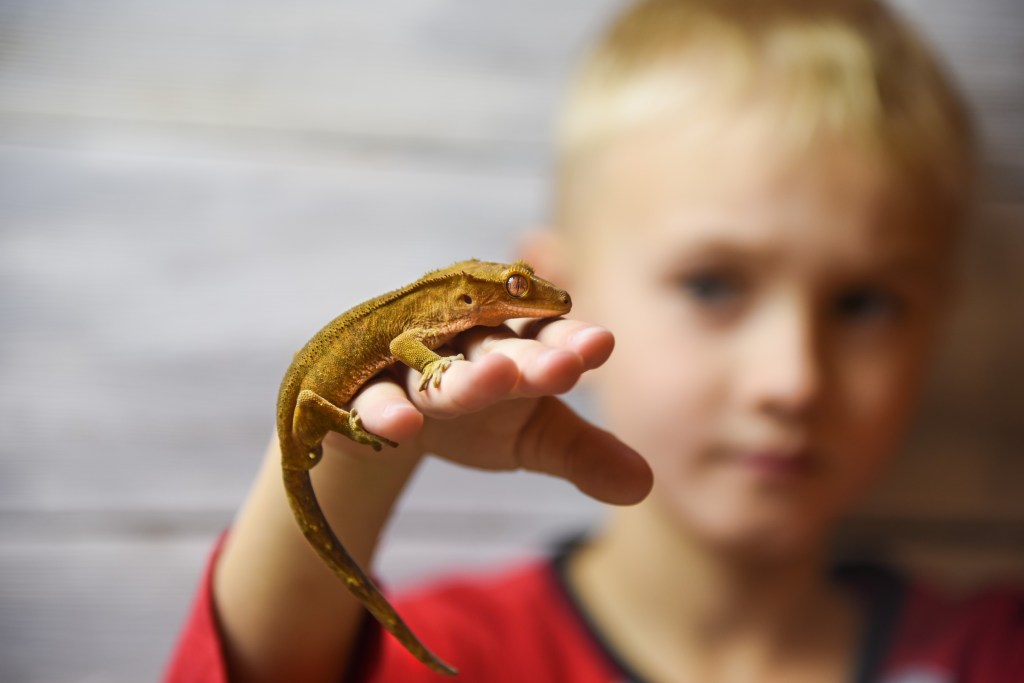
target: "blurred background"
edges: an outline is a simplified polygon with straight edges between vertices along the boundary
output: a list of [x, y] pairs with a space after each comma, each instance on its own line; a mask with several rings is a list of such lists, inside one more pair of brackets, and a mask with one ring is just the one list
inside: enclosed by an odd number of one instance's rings
[[[437, 267], [470, 256], [513, 259], [518, 234], [545, 221], [552, 119], [574, 58], [620, 3], [616, 0], [472, 0], [181, 0], [175, 3], [134, 0], [1, 0], [0, 5], [0, 681], [144, 681], [158, 678], [211, 545], [243, 497], [271, 434], [277, 384], [295, 349], [337, 312]], [[986, 151], [982, 200], [965, 256], [968, 284], [916, 429], [890, 477], [845, 529], [846, 543], [861, 552], [885, 555], [960, 586], [1024, 571], [1024, 4], [1017, 0], [916, 0], [897, 3], [941, 49], [969, 95], [982, 129]], [[378, 573], [396, 584], [446, 568], [488, 564], [540, 550], [563, 535], [595, 523], [602, 511], [569, 485], [535, 475], [480, 475], [431, 460], [406, 494], [386, 540]]]

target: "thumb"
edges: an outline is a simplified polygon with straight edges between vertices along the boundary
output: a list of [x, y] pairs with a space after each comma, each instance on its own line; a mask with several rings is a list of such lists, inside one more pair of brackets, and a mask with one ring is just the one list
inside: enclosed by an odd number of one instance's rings
[[640, 455], [609, 432], [598, 428], [582, 418], [561, 401], [547, 395], [537, 400], [537, 404], [521, 431], [515, 447], [515, 457], [524, 468], [567, 479], [588, 495], [603, 502], [619, 505], [635, 504], [644, 499], [653, 486], [653, 474], [648, 464]]

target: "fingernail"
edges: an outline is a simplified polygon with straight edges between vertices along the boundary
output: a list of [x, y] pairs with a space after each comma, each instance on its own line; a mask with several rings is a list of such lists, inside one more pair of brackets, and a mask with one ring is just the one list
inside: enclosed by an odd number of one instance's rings
[[404, 403], [391, 403], [386, 406], [382, 411], [382, 417], [386, 418], [390, 418], [400, 412], [404, 411], [406, 407]]
[[603, 335], [608, 333], [608, 329], [598, 326], [591, 326], [574, 332], [569, 338], [569, 341], [573, 343], [578, 343], [586, 341], [595, 336]]

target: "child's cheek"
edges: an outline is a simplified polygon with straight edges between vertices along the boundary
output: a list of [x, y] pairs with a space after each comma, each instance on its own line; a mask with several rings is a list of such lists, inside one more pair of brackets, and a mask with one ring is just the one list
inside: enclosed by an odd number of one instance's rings
[[667, 331], [661, 335], [655, 322], [633, 324], [616, 331], [616, 350], [601, 372], [596, 390], [605, 423], [613, 432], [647, 458], [654, 470], [656, 479], [677, 479], [680, 471], [690, 465], [716, 423], [714, 369], [709, 363], [692, 362], [691, 354]]
[[857, 480], [857, 486], [863, 490], [876, 476], [878, 471], [894, 454], [907, 426], [919, 389], [921, 369], [920, 359], [908, 354], [871, 363], [854, 363], [844, 368], [840, 386], [844, 389], [839, 397], [840, 404], [832, 414], [833, 420], [840, 424], [834, 429], [843, 445], [844, 462], [838, 463], [848, 478]]
[[655, 472], [656, 479], [677, 480], [679, 469], [700, 450], [717, 424], [715, 397], [721, 377], [712, 353], [703, 348], [698, 333], [681, 320], [678, 302], [669, 294], [661, 280], [651, 274], [649, 254], [637, 252], [628, 242], [615, 244], [613, 248], [596, 249], [587, 263], [587, 277], [581, 278], [573, 315], [606, 326], [615, 336], [615, 349], [608, 361], [587, 379], [596, 396], [604, 425], [647, 458]]

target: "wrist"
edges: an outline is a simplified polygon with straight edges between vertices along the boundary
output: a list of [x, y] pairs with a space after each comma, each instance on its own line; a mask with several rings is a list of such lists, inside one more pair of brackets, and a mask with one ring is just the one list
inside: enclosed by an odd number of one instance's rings
[[378, 520], [382, 525], [389, 515], [391, 508], [422, 459], [424, 454], [409, 443], [377, 451], [363, 444], [359, 444], [335, 433], [329, 433], [323, 442], [323, 456], [319, 464], [310, 473], [322, 508], [327, 516], [336, 518], [341, 526], [346, 526], [343, 515], [358, 509], [364, 520]]

